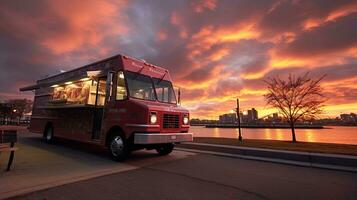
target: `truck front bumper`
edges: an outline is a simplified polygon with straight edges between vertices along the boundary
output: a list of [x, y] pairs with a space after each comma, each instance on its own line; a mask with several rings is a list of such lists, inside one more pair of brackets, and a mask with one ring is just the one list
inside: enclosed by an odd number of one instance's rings
[[192, 133], [135, 133], [134, 138], [134, 144], [157, 144], [166, 143], [185, 142], [189, 142], [193, 141], [193, 137]]

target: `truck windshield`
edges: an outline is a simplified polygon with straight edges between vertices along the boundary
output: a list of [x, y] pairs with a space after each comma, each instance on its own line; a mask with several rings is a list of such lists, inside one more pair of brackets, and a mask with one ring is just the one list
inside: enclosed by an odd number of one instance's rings
[[127, 71], [126, 74], [127, 86], [129, 91], [129, 95], [132, 97], [147, 100], [156, 100], [156, 96], [158, 101], [168, 103], [172, 103], [176, 104], [176, 99], [174, 91], [171, 82], [164, 80], [163, 80], [156, 78], [152, 78], [148, 76], [137, 73]]
[[129, 94], [132, 97], [140, 99], [149, 100], [155, 100], [155, 93], [152, 80], [149, 76], [142, 75], [137, 73], [129, 72], [126, 73], [126, 78], [128, 86]]
[[176, 104], [175, 92], [174, 91], [171, 82], [165, 80], [154, 78], [153, 77], [154, 82], [155, 90], [157, 97], [158, 101]]

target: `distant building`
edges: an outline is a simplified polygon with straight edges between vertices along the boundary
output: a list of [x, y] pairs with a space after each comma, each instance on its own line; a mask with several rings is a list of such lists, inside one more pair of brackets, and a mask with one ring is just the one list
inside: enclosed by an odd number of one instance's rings
[[279, 119], [278, 113], [273, 113], [272, 116], [272, 120], [274, 121], [278, 121]]
[[342, 122], [349, 122], [347, 123], [357, 122], [357, 115], [355, 113], [351, 113], [349, 114], [341, 114], [340, 117]]
[[248, 110], [247, 113], [247, 118], [246, 116], [247, 122], [253, 121], [253, 111], [252, 110]]
[[258, 119], [258, 111], [254, 108], [252, 108], [251, 112], [252, 110], [252, 119], [253, 121], [257, 121]]
[[254, 108], [250, 109], [252, 110], [247, 110], [247, 114], [242, 116], [243, 120], [242, 121], [246, 123], [254, 122], [258, 121], [258, 111]]
[[237, 117], [236, 113], [227, 113], [229, 114], [224, 114], [219, 116], [219, 122], [223, 124], [232, 124], [237, 122]]
[[[244, 117], [243, 112], [241, 112], [239, 113], [240, 119], [240, 123], [243, 123], [244, 121]], [[237, 119], [237, 121], [238, 121], [238, 120]]]

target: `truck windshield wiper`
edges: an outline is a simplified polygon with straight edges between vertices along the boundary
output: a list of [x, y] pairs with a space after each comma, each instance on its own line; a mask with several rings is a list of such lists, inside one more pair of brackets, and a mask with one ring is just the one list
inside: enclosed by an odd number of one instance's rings
[[164, 78], [167, 73], [167, 71], [165, 71], [164, 75], [159, 79], [158, 83], [160, 83]]
[[142, 73], [140, 72], [144, 69], [144, 65], [142, 68], [135, 73], [134, 74], [134, 79], [135, 79]]

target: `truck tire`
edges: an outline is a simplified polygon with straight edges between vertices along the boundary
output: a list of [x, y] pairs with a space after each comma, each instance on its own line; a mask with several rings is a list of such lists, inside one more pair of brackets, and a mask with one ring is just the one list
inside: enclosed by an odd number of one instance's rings
[[54, 130], [52, 125], [47, 125], [45, 129], [45, 131], [43, 137], [46, 143], [53, 143], [54, 139]]
[[165, 144], [159, 147], [155, 148], [155, 149], [160, 156], [161, 154], [161, 156], [170, 154], [173, 150], [174, 148], [174, 144], [172, 143], [168, 143], [170, 144]]
[[111, 138], [109, 141], [108, 146], [110, 156], [113, 160], [118, 161], [123, 161], [128, 157], [130, 153], [128, 144], [127, 140], [123, 136], [123, 134], [117, 133], [115, 133]]

